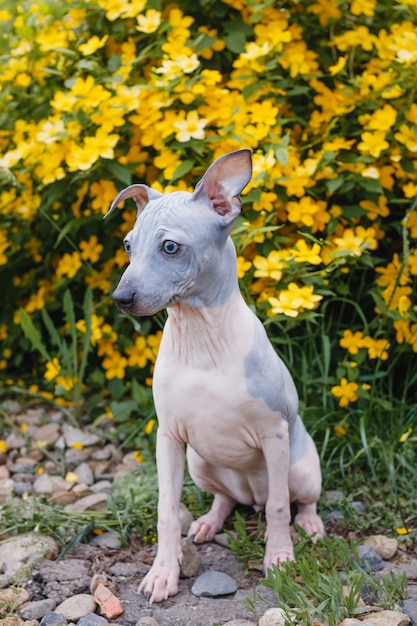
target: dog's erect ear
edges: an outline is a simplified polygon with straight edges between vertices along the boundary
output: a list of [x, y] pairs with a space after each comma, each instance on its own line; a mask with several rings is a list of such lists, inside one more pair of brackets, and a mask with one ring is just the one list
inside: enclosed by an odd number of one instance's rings
[[239, 195], [250, 180], [252, 175], [252, 162], [250, 149], [243, 149], [224, 155], [213, 162], [195, 188], [192, 198], [194, 200], [204, 199], [209, 201], [213, 210], [223, 218], [225, 226], [230, 225], [239, 214], [241, 210], [241, 204]]
[[142, 212], [149, 201], [164, 196], [157, 191], [152, 189], [146, 185], [142, 184], [133, 184], [119, 192], [103, 219], [107, 218], [112, 213], [119, 203], [128, 198], [133, 198], [136, 204], [138, 211], [138, 216]]

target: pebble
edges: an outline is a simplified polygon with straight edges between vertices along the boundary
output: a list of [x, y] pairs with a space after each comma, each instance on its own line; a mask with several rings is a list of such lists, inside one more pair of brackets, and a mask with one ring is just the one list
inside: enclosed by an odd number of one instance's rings
[[121, 541], [119, 537], [116, 533], [109, 532], [105, 532], [101, 534], [94, 537], [90, 542], [91, 545], [99, 546], [105, 549], [121, 549]]
[[14, 488], [14, 481], [9, 478], [0, 479], [0, 505], [6, 503], [12, 499], [12, 495]]
[[269, 608], [259, 620], [259, 626], [286, 626], [287, 622], [284, 611], [280, 608]]
[[55, 626], [62, 625], [67, 626], [68, 622], [64, 615], [59, 614], [53, 611], [49, 611], [51, 612], [46, 613], [40, 622], [40, 626]]
[[384, 564], [382, 559], [373, 547], [359, 545], [361, 546], [357, 546], [358, 553], [360, 560], [360, 567], [367, 572], [378, 571], [383, 568]]
[[88, 463], [84, 461], [75, 468], [74, 472], [77, 476], [77, 483], [84, 483], [87, 485], [92, 485], [94, 482], [94, 476], [92, 471]]
[[24, 622], [19, 616], [15, 615], [8, 615], [8, 616], [2, 619], [0, 619], [0, 626], [23, 626]]
[[37, 495], [49, 495], [55, 492], [62, 491], [69, 491], [73, 485], [70, 482], [59, 476], [49, 475], [48, 473], [44, 473], [39, 476], [35, 481], [33, 485], [33, 489]]
[[28, 592], [23, 588], [10, 587], [0, 591], [0, 607], [6, 605], [17, 608], [27, 602], [29, 598]]
[[223, 572], [215, 571], [208, 571], [199, 576], [191, 588], [191, 592], [198, 597], [214, 597], [216, 596], [234, 594], [237, 590], [237, 585], [233, 578]]
[[406, 599], [403, 603], [403, 612], [410, 618], [412, 626], [416, 626], [417, 622], [417, 601], [413, 599]]
[[103, 617], [93, 613], [91, 613], [79, 619], [77, 623], [77, 626], [101, 626], [108, 623], [106, 618]]
[[83, 593], [81, 594], [77, 594], [68, 598], [56, 607], [56, 612], [64, 616], [69, 621], [74, 622], [83, 617], [95, 611], [97, 605], [93, 596], [89, 594]]
[[366, 620], [374, 626], [408, 626], [410, 623], [410, 618], [406, 614], [396, 611], [384, 610], [377, 613], [367, 615]]
[[44, 425], [37, 428], [33, 433], [33, 437], [36, 441], [43, 442], [46, 444], [51, 445], [56, 443], [60, 437], [60, 428], [59, 424], [55, 423], [49, 423]]
[[107, 504], [107, 493], [95, 493], [97, 494], [92, 494], [79, 499], [72, 504], [66, 505], [65, 508], [68, 511], [76, 511], [80, 512], [88, 510], [97, 511], [105, 511]]
[[44, 617], [47, 613], [54, 610], [56, 606], [56, 601], [50, 598], [41, 600], [28, 602], [21, 607], [18, 614], [26, 620], [40, 619]]
[[79, 428], [70, 426], [65, 424], [62, 429], [65, 442], [68, 448], [75, 444], [80, 444], [85, 447], [91, 446], [99, 444], [101, 440], [99, 436], [95, 435], [95, 434], [84, 431]]
[[222, 625], [224, 626], [256, 626], [255, 622], [250, 621], [245, 619], [234, 619], [232, 620], [227, 622]]
[[[4, 542], [0, 543], [0, 563], [3, 564], [2, 570], [6, 577], [10, 577], [24, 565], [29, 565], [42, 558], [46, 558], [52, 560], [57, 558], [59, 551], [58, 545], [51, 537], [34, 532], [27, 532]], [[0, 582], [3, 576], [0, 573]]]
[[365, 540], [363, 545], [365, 546], [374, 548], [381, 558], [385, 560], [389, 560], [393, 558], [397, 552], [398, 546], [398, 541], [394, 538], [390, 538], [383, 535], [372, 535]]
[[184, 504], [180, 503], [179, 511], [179, 515], [181, 526], [181, 532], [182, 536], [187, 536], [189, 529], [191, 525], [194, 520], [194, 516], [192, 514]]
[[159, 626], [159, 622], [157, 620], [150, 616], [143, 616], [137, 621], [136, 626]]
[[19, 497], [21, 497], [25, 494], [31, 494], [33, 491], [33, 486], [30, 482], [18, 481], [14, 483], [14, 490], [15, 494]]
[[180, 573], [182, 577], [186, 578], [190, 578], [196, 576], [199, 572], [201, 568], [202, 560], [199, 552], [196, 546], [193, 542], [188, 539], [184, 538], [181, 543], [183, 555], [183, 559], [180, 568]]

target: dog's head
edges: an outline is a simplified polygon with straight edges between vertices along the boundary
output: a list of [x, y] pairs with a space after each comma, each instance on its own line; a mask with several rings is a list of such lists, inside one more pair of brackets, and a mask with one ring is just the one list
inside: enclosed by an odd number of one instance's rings
[[234, 221], [241, 211], [240, 193], [250, 180], [252, 172], [250, 151], [245, 149], [226, 154], [213, 162], [195, 188], [193, 193], [175, 192], [164, 195], [142, 184], [131, 185], [118, 194], [105, 217], [111, 214], [119, 203], [128, 198], [134, 198], [138, 211], [138, 216], [133, 230], [128, 233], [124, 240], [125, 249], [129, 256], [130, 263], [113, 295], [113, 300], [120, 309], [134, 315], [151, 315], [175, 303], [181, 302], [198, 307], [218, 305], [226, 300], [236, 285], [236, 270], [235, 251], [229, 235]]

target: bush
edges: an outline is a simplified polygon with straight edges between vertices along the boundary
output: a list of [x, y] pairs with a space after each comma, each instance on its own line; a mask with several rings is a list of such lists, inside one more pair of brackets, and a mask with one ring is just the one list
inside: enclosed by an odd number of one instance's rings
[[373, 442], [410, 461], [415, 422], [417, 327], [417, 201], [417, 105], [414, 101], [417, 72], [417, 8], [412, 0], [295, 1], [276, 7], [269, 0], [200, 0], [175, 4], [154, 0], [123, 0], [6, 2], [0, 16], [7, 28], [1, 39], [2, 67], [0, 105], [1, 195], [0, 268], [3, 293], [0, 366], [6, 390], [23, 389], [85, 411], [84, 399], [92, 417], [105, 410], [123, 422], [135, 406], [126, 396], [134, 381], [134, 398], [141, 403], [141, 415], [152, 416], [149, 385], [164, 316], [133, 321], [116, 310], [109, 297], [127, 259], [120, 243], [136, 217], [131, 204], [109, 221], [101, 220], [119, 189], [133, 182], [144, 182], [159, 190], [191, 189], [213, 159], [231, 150], [248, 147], [253, 151], [254, 175], [243, 195], [243, 214], [234, 231], [242, 289], [250, 305], [255, 307], [295, 376], [304, 410], [323, 442], [322, 455], [332, 462], [344, 446], [371, 463]]

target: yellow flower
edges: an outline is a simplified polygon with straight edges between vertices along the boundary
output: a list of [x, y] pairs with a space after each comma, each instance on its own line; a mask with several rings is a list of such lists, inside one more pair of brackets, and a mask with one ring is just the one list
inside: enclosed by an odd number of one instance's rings
[[146, 435], [150, 435], [153, 431], [156, 424], [157, 423], [155, 419], [152, 419], [148, 421], [145, 427], [145, 433]]
[[346, 435], [348, 430], [347, 426], [342, 423], [341, 423], [334, 425], [334, 435], [337, 437], [341, 437]]
[[78, 477], [76, 473], [71, 471], [68, 471], [65, 476], [65, 480], [68, 482], [75, 483], [78, 481]]
[[409, 427], [406, 432], [401, 435], [399, 439], [399, 442], [403, 443], [406, 442], [410, 435], [412, 434], [413, 430], [411, 427]]
[[351, 8], [350, 9], [352, 14], [357, 16], [364, 15], [368, 17], [372, 17], [374, 15], [375, 11], [376, 4], [376, 0], [353, 0], [351, 4]]
[[367, 131], [361, 134], [362, 141], [358, 144], [358, 149], [362, 152], [371, 154], [372, 157], [378, 158], [383, 151], [389, 148], [389, 144], [386, 140], [386, 132], [382, 130], [378, 130], [374, 132]]
[[353, 382], [348, 382], [346, 378], [343, 377], [340, 382], [340, 385], [333, 386], [331, 389], [331, 393], [336, 397], [340, 399], [339, 402], [339, 406], [343, 408], [347, 406], [351, 402], [357, 401], [358, 397], [356, 393], [358, 387], [357, 383]]
[[76, 441], [75, 441], [71, 443], [70, 447], [74, 449], [82, 450], [84, 447], [83, 443]]
[[253, 264], [256, 269], [254, 273], [254, 277], [267, 277], [272, 279], [278, 281], [282, 278], [282, 270], [288, 265], [283, 261], [284, 251], [271, 251], [267, 258], [259, 255], [256, 255], [253, 261]]
[[400, 143], [404, 144], [409, 151], [414, 153], [417, 152], [417, 135], [414, 131], [413, 126], [409, 126], [405, 124], [400, 126], [399, 132], [395, 133], [394, 136]]
[[346, 54], [345, 56], [340, 56], [336, 64], [328, 68], [331, 75], [333, 76], [337, 74], [344, 69], [345, 66], [348, 58]]
[[88, 40], [85, 44], [79, 44], [78, 48], [84, 56], [88, 56], [92, 54], [104, 46], [108, 39], [109, 35], [107, 34], [100, 39], [95, 35]]
[[243, 278], [245, 274], [250, 268], [252, 265], [252, 263], [244, 258], [243, 256], [238, 256], [237, 258], [238, 278]]
[[351, 330], [347, 329], [343, 332], [343, 337], [340, 341], [340, 346], [348, 350], [350, 354], [354, 355], [358, 354], [359, 350], [364, 346], [363, 338], [363, 334], [361, 331], [357, 331], [353, 334]]
[[136, 462], [139, 463], [143, 462], [144, 458], [140, 450], [135, 450], [133, 453], [133, 457]]
[[90, 261], [92, 263], [96, 263], [98, 260], [103, 249], [103, 244], [98, 243], [98, 239], [96, 235], [92, 235], [88, 241], [84, 241], [80, 242], [79, 246], [82, 251], [80, 256], [84, 260]]
[[153, 9], [148, 9], [145, 15], [137, 15], [138, 26], [136, 27], [138, 31], [143, 32], [149, 34], [155, 32], [159, 28], [161, 21], [161, 12]]
[[291, 251], [295, 261], [300, 263], [305, 262], [315, 265], [322, 263], [322, 260], [319, 253], [320, 253], [321, 248], [318, 243], [314, 243], [312, 247], [309, 247], [304, 239], [299, 239]]
[[147, 345], [146, 340], [144, 337], [140, 335], [136, 337], [134, 346], [128, 347], [125, 350], [125, 352], [128, 356], [127, 364], [131, 367], [138, 367], [142, 368], [145, 367], [146, 363], [152, 358], [152, 354]]
[[307, 11], [313, 13], [317, 15], [322, 26], [326, 26], [330, 20], [338, 20], [342, 15], [340, 10], [338, 6], [338, 0], [316, 0], [316, 2], [308, 7]]
[[51, 360], [53, 361], [48, 361], [46, 364], [46, 370], [44, 376], [44, 378], [48, 381], [54, 380], [59, 374], [61, 369], [58, 359], [55, 357]]
[[[315, 200], [309, 196], [303, 196], [299, 202], [289, 201], [286, 206], [288, 214], [288, 221], [295, 223], [300, 223], [312, 228], [313, 232], [318, 228], [314, 228], [317, 218], [322, 216], [320, 214], [324, 211], [326, 206], [325, 202]], [[329, 221], [331, 216], [324, 217], [324, 221]]]
[[296, 283], [292, 282], [288, 284], [288, 289], [280, 292], [278, 298], [270, 297], [268, 300], [271, 306], [269, 313], [269, 315], [275, 315], [281, 313], [290, 317], [297, 317], [299, 313], [306, 309], [311, 310], [315, 309], [323, 296], [313, 293], [315, 287], [311, 286], [305, 286], [299, 287]]
[[79, 252], [75, 250], [72, 254], [66, 253], [59, 259], [58, 264], [56, 270], [56, 276], [57, 280], [58, 280], [65, 276], [72, 278], [76, 275], [78, 271], [82, 266], [81, 256]]
[[397, 534], [401, 535], [405, 535], [409, 534], [413, 532], [413, 529], [411, 528], [400, 527], [396, 529]]
[[66, 391], [71, 391], [74, 387], [74, 381], [72, 377], [68, 376], [64, 377], [65, 376], [57, 376], [55, 381], [57, 387], [61, 387]]
[[349, 256], [359, 257], [366, 249], [376, 249], [377, 245], [377, 241], [375, 237], [375, 230], [372, 228], [365, 228], [361, 226], [357, 226], [354, 230], [350, 228], [345, 229], [342, 237], [335, 237], [332, 242], [340, 249], [333, 254], [338, 255], [342, 252], [347, 252]]
[[376, 359], [387, 360], [389, 357], [388, 351], [390, 347], [390, 342], [385, 339], [373, 339], [367, 336], [363, 341], [364, 347], [366, 347], [368, 351], [368, 355], [370, 359]]
[[2, 453], [6, 453], [7, 451], [7, 445], [5, 440], [0, 440], [0, 452]]
[[128, 364], [128, 360], [118, 352], [114, 350], [111, 355], [106, 357], [102, 362], [102, 367], [106, 370], [105, 375], [106, 379], [110, 380], [115, 378], [122, 379], [125, 377], [125, 369]]
[[176, 139], [180, 142], [186, 142], [192, 139], [204, 139], [205, 135], [204, 129], [208, 122], [208, 119], [203, 118], [199, 118], [197, 111], [192, 111], [187, 113], [186, 119], [175, 121], [172, 126], [177, 130]]

